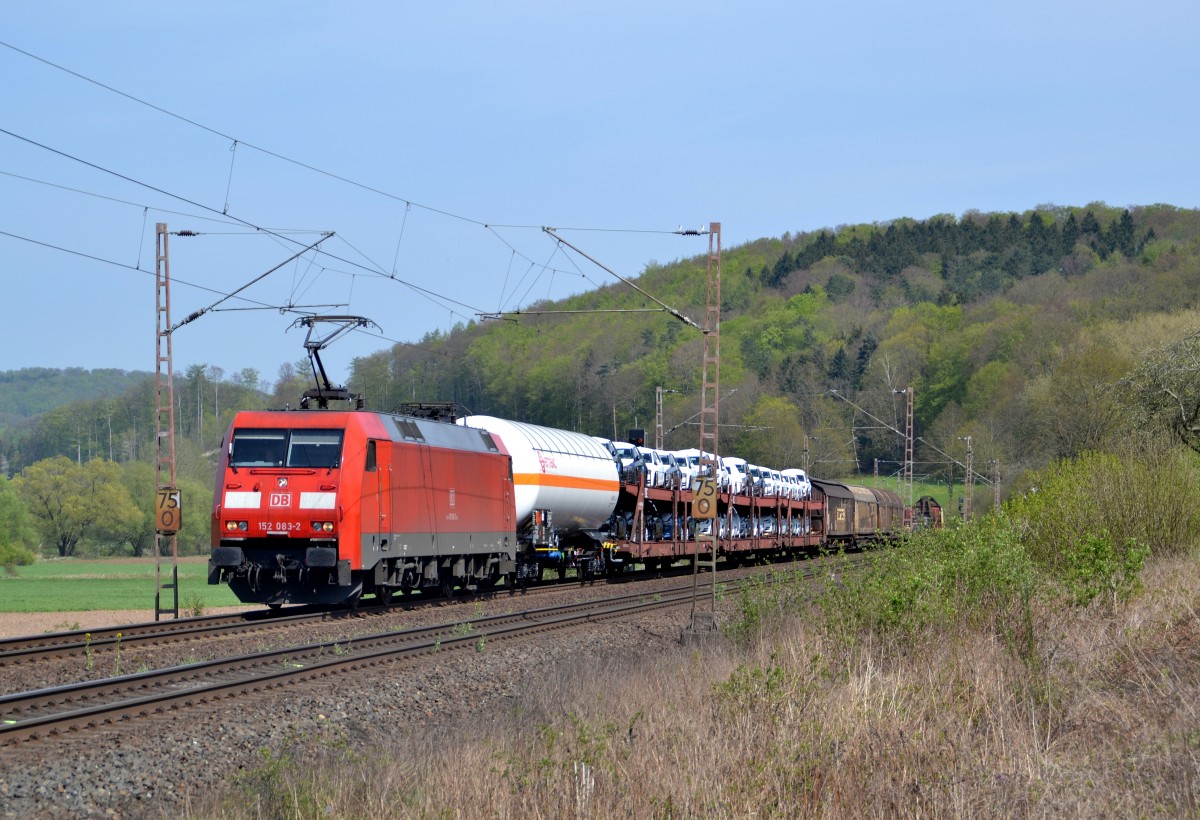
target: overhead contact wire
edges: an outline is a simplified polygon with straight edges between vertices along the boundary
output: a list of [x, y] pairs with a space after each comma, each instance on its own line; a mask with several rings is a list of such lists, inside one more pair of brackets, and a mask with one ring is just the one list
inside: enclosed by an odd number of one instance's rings
[[[141, 181], [60, 150], [7, 130], [0, 127], [0, 132], [16, 139], [110, 175], [212, 213], [219, 213], [216, 209]], [[256, 225], [233, 214], [221, 214], [235, 221], [262, 233], [296, 245], [303, 244], [273, 230]], [[446, 297], [397, 278], [396, 280], [415, 290], [459, 305], [475, 313], [482, 312], [476, 308]], [[318, 252], [337, 260], [380, 276], [387, 277], [386, 273], [381, 270], [373, 270], [362, 265], [322, 250]]]

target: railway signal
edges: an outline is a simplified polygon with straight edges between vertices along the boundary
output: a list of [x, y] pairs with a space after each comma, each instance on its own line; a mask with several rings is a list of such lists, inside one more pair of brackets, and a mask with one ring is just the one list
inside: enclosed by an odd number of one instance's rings
[[717, 491], [715, 481], [711, 479], [702, 479], [695, 491], [692, 508], [692, 518], [697, 519], [715, 519], [717, 506]]
[[156, 491], [156, 530], [159, 534], [168, 535], [176, 535], [182, 527], [182, 518], [181, 495], [179, 489], [174, 487], [162, 487]]

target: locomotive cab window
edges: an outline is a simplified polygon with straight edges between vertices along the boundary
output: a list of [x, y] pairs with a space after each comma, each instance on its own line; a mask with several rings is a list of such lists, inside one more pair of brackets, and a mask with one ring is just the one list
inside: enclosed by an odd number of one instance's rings
[[241, 429], [234, 432], [230, 445], [230, 465], [234, 467], [272, 467], [283, 466], [284, 460], [287, 450], [287, 431], [276, 429]]
[[235, 467], [289, 467], [331, 468], [339, 466], [342, 437], [342, 431], [336, 430], [239, 429], [234, 431], [230, 447], [230, 466]]
[[332, 468], [338, 466], [341, 447], [341, 430], [292, 430], [288, 451], [287, 467], [298, 467]]

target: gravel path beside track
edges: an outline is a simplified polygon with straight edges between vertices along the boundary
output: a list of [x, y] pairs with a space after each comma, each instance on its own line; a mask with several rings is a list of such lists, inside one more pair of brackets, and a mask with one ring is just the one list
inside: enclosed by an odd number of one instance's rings
[[[152, 609], [135, 610], [113, 610], [50, 612], [0, 613], [0, 638], [18, 637], [79, 629], [90, 629], [153, 621], [154, 614]], [[208, 608], [204, 613], [209, 615], [241, 612], [260, 609], [258, 605]]]

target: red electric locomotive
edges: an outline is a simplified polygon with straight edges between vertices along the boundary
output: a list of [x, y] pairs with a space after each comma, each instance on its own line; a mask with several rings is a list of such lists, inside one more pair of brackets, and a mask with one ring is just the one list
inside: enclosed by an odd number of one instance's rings
[[449, 595], [456, 586], [485, 588], [515, 570], [517, 544], [511, 460], [502, 442], [483, 430], [397, 415], [360, 411], [303, 410], [240, 412], [223, 440], [215, 487], [209, 584], [227, 582], [240, 600], [274, 606], [296, 602], [323, 604], [354, 603], [364, 592], [389, 599], [394, 592], [433, 587]]

